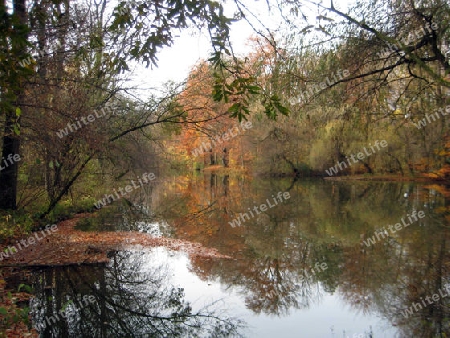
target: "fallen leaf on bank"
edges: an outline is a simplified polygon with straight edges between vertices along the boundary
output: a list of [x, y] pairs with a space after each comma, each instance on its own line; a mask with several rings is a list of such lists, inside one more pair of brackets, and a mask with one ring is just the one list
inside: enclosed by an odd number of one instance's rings
[[[95, 264], [108, 262], [107, 253], [113, 251], [139, 247], [156, 247], [163, 246], [169, 249], [173, 250], [186, 252], [188, 255], [209, 258], [223, 258], [230, 259], [230, 256], [220, 254], [216, 249], [204, 247], [201, 244], [177, 239], [154, 237], [148, 234], [137, 232], [107, 232], [89, 233], [73, 229], [79, 219], [87, 216], [83, 214], [71, 219], [59, 223], [57, 231], [46, 236], [45, 240], [41, 240], [35, 244], [19, 250], [0, 262], [0, 266], [56, 266], [78, 264]], [[31, 237], [31, 235], [23, 239]]]

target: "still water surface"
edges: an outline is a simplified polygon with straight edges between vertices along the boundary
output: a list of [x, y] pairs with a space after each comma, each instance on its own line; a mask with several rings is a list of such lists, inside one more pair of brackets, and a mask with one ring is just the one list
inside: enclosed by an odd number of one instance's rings
[[[287, 180], [250, 179], [206, 174], [192, 177], [176, 177], [158, 183], [150, 189], [138, 191], [134, 197], [135, 207], [99, 217], [89, 230], [134, 230], [201, 243], [205, 246], [215, 248], [232, 259], [189, 258], [186, 254], [160, 248], [113, 252], [109, 265], [69, 267], [34, 271], [31, 278], [36, 295], [31, 304], [35, 325], [44, 325], [42, 337], [234, 337], [239, 335], [247, 337], [439, 337], [450, 334], [449, 314], [450, 296], [426, 303], [425, 299], [441, 292], [450, 284], [448, 209], [443, 186], [408, 183], [305, 180], [297, 181]], [[241, 226], [231, 226], [233, 219], [276, 196], [279, 192], [289, 192], [290, 197], [242, 222]], [[387, 229], [414, 212], [424, 211], [425, 217], [395, 232]], [[368, 247], [363, 242], [384, 226], [387, 231]], [[401, 313], [416, 302], [416, 307], [407, 318]], [[65, 317], [50, 322], [63, 308]], [[92, 301], [86, 301], [87, 294], [93, 296]]]

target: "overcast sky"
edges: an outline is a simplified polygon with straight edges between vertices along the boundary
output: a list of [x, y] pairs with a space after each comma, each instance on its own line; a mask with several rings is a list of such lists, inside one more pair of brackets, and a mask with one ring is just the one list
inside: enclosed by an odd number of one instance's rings
[[[158, 67], [152, 69], [139, 66], [134, 70], [132, 78], [132, 84], [142, 89], [139, 95], [142, 98], [148, 97], [145, 92], [154, 88], [161, 88], [162, 84], [170, 80], [177, 82], [182, 82], [187, 76], [191, 68], [201, 60], [207, 59], [211, 50], [211, 46], [207, 32], [195, 32], [181, 31], [178, 35], [173, 46], [164, 48], [158, 55]], [[269, 13], [266, 0], [257, 0], [255, 1], [245, 1], [245, 5], [251, 10], [250, 16], [254, 14], [255, 18], [250, 18], [254, 25], [258, 25], [257, 19], [267, 28], [274, 29], [279, 26], [280, 18], [277, 11], [273, 10]], [[243, 20], [233, 23], [230, 36], [234, 51], [239, 55], [243, 55], [249, 52], [248, 40], [251, 36], [255, 36], [255, 32], [245, 20]], [[232, 6], [233, 2], [228, 1], [225, 6], [227, 15], [231, 17], [236, 8]], [[338, 5], [342, 10], [351, 1], [349, 0], [340, 0]], [[259, 26], [258, 30], [263, 26]]]
[[[202, 32], [194, 31], [181, 31], [178, 35], [173, 46], [165, 48], [158, 53], [158, 67], [152, 69], [139, 66], [133, 71], [133, 85], [137, 86], [144, 89], [139, 96], [146, 97], [145, 90], [152, 88], [159, 88], [164, 83], [170, 80], [177, 82], [182, 82], [186, 78], [193, 66], [201, 60], [207, 60], [211, 51], [211, 45], [206, 31]], [[234, 52], [239, 55], [243, 55], [249, 52], [250, 49], [247, 44], [249, 38], [255, 34], [253, 30], [245, 20], [242, 20], [237, 22], [233, 23], [230, 35], [230, 39], [232, 43]], [[267, 5], [265, 0], [258, 1], [246, 1], [246, 6], [252, 5], [251, 9], [253, 14], [264, 23], [265, 26], [272, 28], [276, 27], [278, 23], [268, 12]], [[236, 9], [229, 3], [226, 7], [226, 15], [231, 16]]]

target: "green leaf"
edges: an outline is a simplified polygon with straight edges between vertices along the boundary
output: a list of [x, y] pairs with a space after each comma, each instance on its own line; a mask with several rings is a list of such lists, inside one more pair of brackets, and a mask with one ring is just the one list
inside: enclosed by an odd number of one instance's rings
[[32, 293], [32, 287], [31, 287], [28, 285], [24, 284], [20, 284], [18, 290], [19, 293], [22, 288], [28, 293]]
[[247, 85], [247, 90], [248, 90], [250, 94], [255, 94], [255, 95], [260, 93], [261, 89], [259, 86], [253, 85], [249, 85], [248, 87]]
[[69, 299], [62, 307], [62, 310], [65, 312], [68, 306], [74, 303], [73, 300]]
[[17, 117], [20, 117], [22, 113], [20, 108], [18, 107], [17, 106], [15, 112]]
[[20, 134], [20, 128], [18, 124], [14, 124], [14, 133], [19, 136]]

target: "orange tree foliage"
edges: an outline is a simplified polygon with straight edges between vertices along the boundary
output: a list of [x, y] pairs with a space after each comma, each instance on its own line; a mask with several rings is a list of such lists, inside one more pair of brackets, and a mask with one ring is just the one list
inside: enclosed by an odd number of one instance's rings
[[224, 138], [227, 132], [240, 127], [233, 114], [229, 112], [232, 105], [239, 100], [232, 98], [232, 102], [217, 102], [211, 94], [214, 86], [214, 74], [211, 66], [205, 62], [201, 62], [193, 68], [189, 76], [184, 89], [177, 99], [178, 104], [184, 112], [184, 123], [181, 129], [180, 135], [176, 138], [176, 145], [171, 147], [172, 151], [186, 160], [192, 159], [195, 162], [203, 162], [210, 163], [210, 154], [214, 159], [214, 163], [222, 163], [225, 148], [227, 155], [232, 148], [235, 158], [240, 155], [239, 138], [230, 136]]

